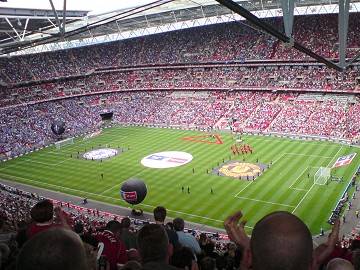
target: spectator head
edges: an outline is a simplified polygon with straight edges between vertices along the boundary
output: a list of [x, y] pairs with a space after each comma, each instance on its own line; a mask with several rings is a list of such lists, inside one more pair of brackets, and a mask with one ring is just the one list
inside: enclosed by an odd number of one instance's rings
[[152, 262], [160, 262], [167, 263], [169, 255], [169, 242], [167, 234], [165, 230], [162, 225], [156, 224], [148, 224], [143, 226], [138, 233], [138, 237], [137, 242], [138, 246], [138, 250], [143, 263]]
[[185, 269], [192, 269], [192, 265], [195, 258], [191, 250], [187, 247], [181, 247], [174, 252], [171, 258], [171, 265], [172, 265], [178, 268]]
[[166, 216], [167, 213], [165, 208], [162, 206], [157, 206], [153, 211], [155, 221], [158, 223], [159, 223], [163, 224], [165, 220]]
[[200, 269], [205, 270], [215, 270], [216, 268], [216, 264], [215, 259], [214, 259], [210, 257], [205, 257], [201, 260], [200, 265]]
[[129, 229], [131, 224], [131, 222], [129, 218], [128, 217], [124, 217], [121, 221], [121, 225], [123, 229]]
[[173, 221], [173, 223], [175, 231], [183, 231], [185, 226], [184, 220], [181, 218], [175, 218]]
[[17, 270], [40, 270], [44, 269], [61, 270], [65, 269], [70, 270], [86, 270], [88, 266], [85, 250], [80, 238], [73, 231], [59, 228], [53, 228], [39, 233], [32, 238], [24, 245], [19, 254], [17, 264]]
[[110, 220], [112, 221], [109, 221], [106, 225], [105, 229], [109, 231], [110, 231], [116, 235], [120, 235], [122, 228], [121, 223], [115, 220]]
[[82, 222], [77, 222], [76, 224], [75, 222], [74, 229], [75, 233], [80, 234], [82, 234], [84, 231], [84, 226]]
[[294, 269], [301, 270], [308, 270], [312, 264], [312, 257], [313, 247], [311, 233], [305, 224], [297, 217], [291, 213], [279, 211], [280, 212], [274, 212], [262, 218], [254, 227], [250, 243], [252, 259], [252, 266], [254, 270], [264, 269], [271, 270], [278, 270], [285, 269], [290, 270]]
[[166, 224], [166, 228], [170, 230], [174, 230], [174, 226], [172, 222], [167, 222]]
[[340, 258], [335, 258], [331, 260], [330, 260], [327, 265], [326, 270], [354, 270], [354, 266], [348, 261], [344, 259]]
[[45, 223], [53, 220], [54, 210], [53, 203], [49, 200], [45, 199], [45, 200], [40, 201], [33, 206], [30, 212], [31, 217], [35, 222], [40, 223]]

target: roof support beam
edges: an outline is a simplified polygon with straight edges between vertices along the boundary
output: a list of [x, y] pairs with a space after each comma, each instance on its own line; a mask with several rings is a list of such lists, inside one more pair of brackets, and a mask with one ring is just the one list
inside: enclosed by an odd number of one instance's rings
[[281, 0], [283, 14], [283, 18], [285, 33], [289, 38], [292, 38], [293, 25], [294, 17], [294, 0]]
[[22, 40], [24, 40], [24, 38], [27, 28], [29, 20], [29, 18], [27, 18], [25, 24], [21, 39]]
[[54, 13], [56, 22], [59, 28], [59, 32], [63, 31], [61, 29], [61, 25], [57, 12], [55, 8], [52, 0], [49, 0], [51, 6]]
[[350, 0], [339, 0], [339, 20], [338, 24], [339, 42], [339, 58], [340, 62], [339, 63], [340, 67], [345, 68], [346, 60], [347, 39], [348, 33], [348, 26], [349, 14]]
[[63, 37], [65, 34], [66, 18], [66, 0], [64, 0], [63, 7], [63, 17], [61, 29], [61, 36]]
[[[265, 22], [261, 20], [246, 9], [242, 7], [236, 3], [230, 0], [215, 0], [225, 6], [236, 13], [245, 18], [255, 25], [269, 34], [274, 37], [285, 43], [289, 43], [291, 39], [270, 25]], [[322, 63], [323, 63], [329, 67], [334, 69], [338, 71], [343, 71], [343, 68], [308, 49], [299, 43], [294, 41], [294, 47], [295, 49], [304, 53]]]
[[10, 26], [13, 31], [14, 31], [16, 35], [19, 39], [20, 41], [21, 39], [21, 37], [17, 31], [12, 24], [8, 18], [5, 18], [5, 19]]

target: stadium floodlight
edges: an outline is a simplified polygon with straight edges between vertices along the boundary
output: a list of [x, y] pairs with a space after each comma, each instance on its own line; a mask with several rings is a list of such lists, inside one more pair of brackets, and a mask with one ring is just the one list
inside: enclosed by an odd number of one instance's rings
[[73, 144], [74, 144], [74, 141], [72, 137], [70, 138], [69, 138], [59, 141], [55, 142], [55, 146], [58, 150], [59, 149], [64, 146], [66, 145]]
[[330, 177], [331, 175], [331, 168], [324, 167], [320, 167], [317, 171], [314, 176], [314, 184], [321, 185], [325, 185]]

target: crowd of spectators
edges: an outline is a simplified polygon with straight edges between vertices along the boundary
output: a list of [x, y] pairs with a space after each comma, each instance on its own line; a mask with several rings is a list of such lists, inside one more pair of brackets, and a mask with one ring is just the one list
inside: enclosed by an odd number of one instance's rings
[[[37, 195], [8, 186], [0, 184], [0, 265], [6, 269], [14, 269], [14, 260], [18, 255], [21, 248], [32, 238], [44, 231], [56, 228], [66, 227], [72, 229], [94, 251], [99, 247], [98, 255], [105, 255], [110, 265], [110, 269], [116, 269], [116, 263], [125, 263], [129, 260], [135, 260], [141, 262], [139, 257], [137, 235], [143, 226], [152, 222], [148, 220], [141, 220], [117, 215], [65, 202], [50, 200]], [[223, 269], [234, 269], [229, 267], [238, 264], [240, 259], [239, 254], [235, 254], [236, 247], [217, 233], [206, 232], [185, 228], [184, 219], [178, 218], [165, 224], [166, 209], [160, 206], [154, 209], [154, 221], [166, 230], [171, 246], [171, 252], [174, 256], [172, 263], [180, 267], [188, 259], [200, 262], [205, 257], [211, 258], [211, 262], [218, 264]], [[106, 243], [109, 238], [118, 243], [116, 244]], [[122, 254], [117, 257], [117, 251]], [[48, 234], [49, 239], [53, 236]], [[30, 259], [26, 263], [30, 264]]]
[[43, 100], [107, 92], [145, 90], [149, 91], [158, 90], [177, 90], [186, 89], [199, 91], [212, 89], [223, 90], [245, 90], [249, 89], [260, 90], [315, 91], [327, 92], [332, 91], [341, 91], [353, 93], [359, 92], [359, 67], [350, 68], [346, 73], [339, 73], [326, 67], [314, 66], [305, 67], [293, 66], [260, 66], [258, 67], [230, 67], [180, 68], [164, 69], [156, 68], [148, 70], [127, 70], [119, 72], [99, 73], [84, 77], [43, 83], [11, 88], [4, 88], [0, 93], [0, 107], [11, 106], [21, 103], [36, 102]]
[[[163, 64], [184, 63], [229, 62], [251, 60], [262, 60], [277, 59], [294, 60], [298, 59], [303, 60], [309, 57], [293, 49], [285, 46], [268, 35], [253, 28], [242, 22], [234, 22], [200, 27], [154, 35], [113, 42], [88, 47], [10, 58], [0, 58], [0, 77], [3, 81], [11, 84], [25, 81], [38, 80], [88, 73], [97, 68], [115, 66], [129, 66]], [[338, 38], [337, 31], [337, 15], [314, 15], [312, 16], [296, 16], [294, 23], [294, 38], [299, 42], [327, 58], [338, 58], [337, 47]], [[352, 57], [360, 46], [358, 31], [360, 23], [358, 14], [350, 14], [347, 57]], [[282, 20], [274, 18], [265, 20], [282, 31]]]
[[[43, 269], [96, 270], [107, 269], [111, 270], [122, 269], [196, 269], [205, 270], [224, 269], [228, 270], [239, 269], [301, 269], [358, 269], [359, 259], [359, 243], [355, 232], [351, 240], [340, 241], [339, 237], [340, 221], [335, 219], [332, 230], [325, 242], [314, 248], [310, 231], [300, 219], [288, 212], [274, 212], [264, 217], [257, 222], [249, 238], [244, 229], [246, 222], [242, 220], [242, 213], [239, 211], [228, 217], [223, 223], [230, 240], [220, 240], [212, 234], [192, 230], [184, 229], [185, 221], [181, 218], [176, 218], [172, 221], [166, 218], [166, 209], [160, 205], [154, 209], [154, 222], [137, 220], [132, 218], [120, 216], [48, 199], [0, 183], [0, 268], [6, 270]], [[348, 268], [330, 268], [337, 263], [348, 264]]]
[[348, 139], [358, 139], [360, 134], [360, 111], [359, 100], [354, 96], [329, 95], [309, 95], [307, 100], [300, 99], [301, 94], [277, 93], [256, 91], [130, 91], [121, 91], [112, 93], [77, 97], [25, 105], [20, 105], [15, 108], [11, 107], [1, 109], [0, 120], [0, 159], [18, 155], [52, 143], [58, 139], [49, 128], [54, 121], [63, 121], [66, 125], [65, 137], [70, 137], [98, 129], [101, 125], [100, 112], [111, 111], [115, 114], [113, 118], [114, 123], [168, 126], [203, 129], [210, 128], [224, 129], [229, 128], [239, 132], [272, 132], [305, 135], [309, 135]]

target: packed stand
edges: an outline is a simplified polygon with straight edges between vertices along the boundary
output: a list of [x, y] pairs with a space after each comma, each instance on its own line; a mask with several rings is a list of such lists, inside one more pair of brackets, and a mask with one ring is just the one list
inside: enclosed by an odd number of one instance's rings
[[125, 70], [121, 72], [99, 73], [75, 79], [59, 80], [55, 82], [48, 82], [13, 88], [4, 88], [0, 93], [0, 107], [5, 107], [28, 103], [74, 96], [121, 91], [128, 91], [145, 90], [149, 91], [158, 90], [190, 90], [205, 91], [210, 89], [222, 91], [227, 90], [245, 90], [249, 89], [258, 90], [317, 91], [325, 92], [332, 91], [340, 91], [357, 93], [359, 89], [359, 67], [350, 68], [346, 73], [340, 73], [324, 67], [316, 66], [303, 67], [297, 66], [272, 66], [260, 67], [231, 67], [183, 68], [164, 69], [156, 68], [145, 70]]
[[[10, 84], [34, 80], [42, 80], [52, 78], [77, 75], [91, 72], [97, 68], [106, 67], [185, 63], [228, 62], [251, 60], [285, 59], [290, 60], [298, 59], [303, 60], [309, 57], [291, 48], [288, 48], [268, 35], [248, 26], [246, 22], [232, 22], [188, 29], [124, 40], [86, 47], [24, 56], [0, 59], [0, 75], [3, 81]], [[311, 16], [296, 16], [294, 22], [294, 39], [327, 58], [338, 58], [336, 42], [338, 42], [337, 27], [337, 15], [315, 15]], [[347, 57], [353, 57], [360, 45], [358, 32], [360, 23], [358, 14], [350, 13]], [[282, 20], [275, 18], [264, 20], [283, 32]]]
[[296, 94], [263, 92], [223, 91], [130, 91], [121, 91], [113, 93], [75, 97], [70, 99], [64, 99], [1, 109], [0, 122], [0, 159], [4, 159], [18, 155], [52, 143], [59, 139], [50, 131], [51, 124], [57, 120], [65, 122], [66, 128], [64, 138], [71, 137], [98, 129], [101, 125], [100, 113], [106, 111], [113, 111], [115, 123], [167, 126], [204, 129], [209, 128], [219, 128], [226, 129], [230, 127], [236, 131], [271, 132], [321, 136], [354, 140], [359, 139], [360, 133], [359, 100], [354, 96], [309, 95], [309, 100], [302, 100]]

